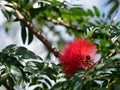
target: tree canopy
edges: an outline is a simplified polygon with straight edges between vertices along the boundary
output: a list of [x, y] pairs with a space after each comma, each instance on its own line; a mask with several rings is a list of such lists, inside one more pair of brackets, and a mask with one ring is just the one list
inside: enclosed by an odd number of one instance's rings
[[[64, 1], [52, 0], [0, 0], [0, 8], [2, 12], [7, 19], [6, 21], [9, 26], [11, 22], [12, 23], [18, 22], [21, 29], [21, 37], [23, 44], [28, 43], [28, 46], [33, 41], [34, 35], [38, 41], [42, 42], [47, 52], [47, 56], [45, 60], [39, 55], [36, 55], [35, 52], [28, 50], [26, 47], [14, 45], [16, 44], [9, 45], [0, 51], [0, 85], [4, 86], [8, 90], [18, 90], [19, 87], [22, 90], [62, 90], [120, 90], [120, 55], [120, 23], [119, 19], [115, 21], [118, 17], [119, 7], [120, 5], [119, 0], [109, 0], [102, 6], [106, 7], [113, 4], [110, 8], [107, 14], [100, 11], [96, 5], [92, 9], [86, 8], [82, 5], [78, 3], [79, 4], [72, 4], [65, 0]], [[82, 68], [77, 68], [80, 70], [71, 76], [67, 76], [62, 69], [62, 65], [59, 60], [60, 53], [62, 49], [67, 42], [65, 37], [60, 29], [56, 28], [56, 26], [61, 26], [65, 28], [64, 32], [68, 34], [70, 37], [74, 37], [74, 39], [79, 38], [85, 38], [89, 40], [95, 44], [97, 49], [97, 58], [96, 56], [97, 61], [88, 69]], [[47, 37], [48, 34], [51, 34], [49, 32], [53, 32], [53, 36], [57, 36], [59, 38], [55, 41]], [[4, 26], [6, 33], [10, 31], [9, 27], [5, 24]], [[44, 33], [45, 29], [43, 28], [46, 27], [49, 29], [47, 34]], [[69, 56], [69, 52], [65, 57], [66, 60]], [[52, 60], [51, 55], [56, 58], [55, 60]], [[88, 61], [92, 57], [87, 56]], [[15, 29], [18, 30], [18, 28]]]

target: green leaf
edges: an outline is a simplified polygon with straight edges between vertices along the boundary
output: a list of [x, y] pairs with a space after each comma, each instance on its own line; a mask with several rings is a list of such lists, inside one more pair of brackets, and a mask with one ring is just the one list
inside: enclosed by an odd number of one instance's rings
[[15, 84], [15, 80], [13, 75], [11, 74], [9, 74], [8, 81], [9, 85], [11, 89], [11, 90], [15, 90], [13, 88]]
[[86, 29], [86, 33], [84, 35], [85, 37], [90, 38], [91, 38], [95, 31], [96, 29], [97, 31], [97, 28], [91, 27]]
[[116, 2], [115, 4], [112, 8], [109, 13], [109, 17], [116, 11], [119, 6], [119, 2], [117, 0], [117, 4]]
[[76, 74], [71, 80], [70, 83], [70, 87], [74, 90], [81, 90], [82, 86], [82, 82], [83, 84], [81, 75], [78, 74], [80, 73]]
[[22, 25], [21, 26], [21, 35], [23, 43], [25, 44], [27, 37], [26, 27]]
[[8, 11], [4, 9], [1, 9], [2, 13], [4, 14], [8, 21], [11, 20], [11, 16], [12, 14]]
[[103, 68], [103, 67], [105, 64], [106, 63], [101, 63], [97, 65], [96, 68], [97, 70]]
[[23, 47], [15, 47], [15, 54], [18, 55], [23, 55], [27, 53], [28, 52], [27, 48]]
[[95, 23], [99, 25], [101, 24], [101, 21], [95, 20]]
[[120, 36], [120, 27], [115, 26], [111, 26], [110, 31], [110, 36], [108, 37], [110, 37], [112, 42], [117, 42], [115, 41], [119, 40]]
[[42, 60], [39, 56], [35, 55], [32, 51], [29, 51], [25, 53], [25, 54], [21, 56], [21, 59], [41, 59]]
[[13, 48], [17, 45], [14, 44], [12, 44], [8, 46], [3, 49], [2, 52], [7, 53], [13, 52], [14, 51]]
[[[45, 82], [45, 84], [49, 84], [47, 85], [52, 86], [52, 84], [50, 80], [46, 78], [43, 77], [43, 79]], [[41, 78], [40, 80], [42, 80]]]
[[[27, 76], [25, 75], [24, 77], [19, 67], [15, 66], [16, 65], [11, 65], [10, 69], [10, 73], [12, 76], [13, 81], [15, 81], [15, 84], [19, 84], [26, 78], [23, 78]], [[14, 78], [13, 79], [13, 77], [14, 77]], [[26, 80], [25, 79], [25, 81], [26, 81]]]
[[5, 65], [6, 69], [5, 71], [6, 71], [4, 76], [1, 76], [0, 79], [0, 86], [4, 84], [6, 81], [8, 77], [9, 73], [9, 67], [8, 69], [7, 65]]
[[100, 17], [100, 13], [97, 7], [95, 6], [93, 6], [95, 13], [97, 17]]
[[[59, 82], [54, 85], [50, 90], [72, 90], [70, 89], [69, 88], [70, 88], [69, 81], [62, 81], [64, 82]], [[68, 88], [67, 87], [68, 85]]]
[[115, 84], [114, 86], [114, 90], [120, 90], [120, 84]]
[[28, 32], [28, 44], [30, 44], [33, 40], [33, 35], [29, 30]]
[[102, 85], [102, 87], [106, 87], [109, 83], [108, 80], [105, 80]]
[[81, 16], [86, 16], [87, 15], [86, 11], [82, 8], [71, 8], [70, 10], [72, 15], [76, 15], [80, 17]]
[[94, 15], [92, 11], [93, 10], [88, 9], [87, 12], [87, 14], [93, 17]]

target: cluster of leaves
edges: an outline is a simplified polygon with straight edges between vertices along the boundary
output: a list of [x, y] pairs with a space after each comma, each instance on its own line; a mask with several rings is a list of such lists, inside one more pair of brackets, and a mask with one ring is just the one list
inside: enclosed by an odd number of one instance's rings
[[[104, 21], [104, 14], [101, 14], [97, 7], [93, 6], [93, 10], [89, 9], [85, 10], [82, 6], [78, 6], [74, 5], [70, 6], [65, 3], [68, 1], [60, 2], [56, 0], [40, 0], [36, 1], [26, 0], [5, 0], [15, 5], [15, 8], [19, 10], [24, 15], [27, 20], [31, 21], [36, 20], [37, 24], [34, 21], [33, 23], [37, 29], [38, 27], [41, 31], [45, 31], [42, 29], [42, 25], [49, 27], [52, 32], [55, 33], [57, 32], [54, 29], [55, 24], [59, 24], [65, 26], [69, 35], [74, 34], [75, 37], [80, 37], [80, 36], [88, 38], [94, 41], [98, 47], [99, 56], [101, 56], [101, 57], [93, 67], [88, 70], [82, 70], [71, 77], [66, 78], [66, 80], [62, 80], [61, 82], [57, 82], [58, 79], [64, 79], [64, 77], [60, 77], [60, 66], [53, 63], [50, 63], [46, 62], [32, 52], [23, 47], [18, 47], [14, 45], [11, 45], [7, 47], [0, 52], [0, 73], [1, 71], [0, 78], [0, 85], [2, 85], [8, 82], [10, 87], [12, 90], [14, 86], [22, 84], [23, 82], [25, 86], [28, 82], [30, 86], [34, 85], [38, 85], [35, 90], [49, 90], [47, 89], [56, 90], [109, 90], [119, 90], [120, 88], [120, 63], [119, 58], [120, 52], [119, 47], [120, 49], [120, 29], [119, 25], [108, 25], [106, 21]], [[31, 43], [33, 39], [33, 35], [28, 30], [28, 34], [27, 32], [27, 28], [21, 24], [20, 23], [21, 28], [21, 32], [23, 43], [25, 43], [28, 35], [28, 43]], [[2, 7], [2, 3], [0, 3], [2, 11], [9, 21], [11, 21], [13, 14], [16, 18], [16, 14], [9, 11]], [[111, 15], [115, 11], [119, 4], [117, 2], [117, 6], [114, 6], [110, 13]], [[39, 7], [33, 8], [33, 7], [36, 3]], [[108, 4], [112, 2], [112, 0], [109, 0]], [[94, 21], [91, 21], [91, 17], [93, 19], [94, 17]], [[60, 34], [58, 31], [57, 35], [60, 36]], [[17, 17], [14, 21], [18, 21]], [[76, 28], [80, 28], [78, 32]], [[48, 22], [50, 22], [53, 24], [48, 24]], [[56, 43], [60, 46], [61, 44]], [[59, 41], [62, 43], [64, 42]], [[38, 26], [41, 25], [41, 27]], [[55, 83], [55, 85], [52, 84]]]
[[[57, 79], [56, 80], [59, 71], [58, 67], [54, 64], [51, 63], [51, 67], [49, 67], [49, 63], [45, 63], [40, 57], [36, 55], [32, 52], [28, 50], [24, 47], [18, 47], [15, 45], [10, 45], [8, 46], [0, 52], [0, 74], [0, 85], [3, 85], [5, 83], [9, 83], [10, 88], [13, 89], [15, 85], [21, 85], [19, 84], [24, 83], [23, 86], [25, 83], [29, 83], [29, 87], [36, 84], [37, 85], [39, 85], [35, 88], [38, 88], [38, 86], [40, 90], [44, 90], [49, 88], [53, 85], [53, 81], [55, 83]], [[24, 86], [21, 87], [24, 88]]]
[[[0, 82], [2, 86], [7, 81], [12, 89], [15, 85], [19, 85], [22, 82], [26, 83], [29, 82], [31, 87], [31, 85], [38, 85], [38, 87], [36, 87], [36, 90], [41, 89], [39, 90], [43, 89], [59, 90], [105, 90], [118, 90], [120, 87], [119, 83], [120, 69], [119, 71], [120, 66], [120, 62], [118, 58], [114, 56], [120, 53], [119, 50], [120, 47], [119, 42], [119, 34], [115, 34], [114, 36], [113, 29], [115, 33], [119, 33], [119, 27], [113, 26], [107, 26], [103, 28], [99, 27], [98, 27], [87, 29], [86, 35], [85, 33], [84, 36], [91, 38], [96, 41], [96, 45], [97, 43], [99, 47], [98, 48], [100, 52], [101, 56], [100, 60], [97, 63], [97, 64], [88, 70], [81, 70], [80, 68], [80, 72], [77, 73], [71, 77], [63, 81], [59, 82], [57, 82], [57, 78], [60, 72], [58, 71], [60, 71], [58, 66], [51, 63], [53, 67], [49, 67], [48, 63], [45, 63], [40, 57], [36, 55], [32, 52], [23, 47], [18, 47], [14, 45], [11, 45], [2, 50], [1, 54], [0, 52], [1, 71], [1, 77]], [[113, 41], [110, 39], [115, 37], [117, 37], [118, 38], [114, 41]], [[51, 81], [54, 81], [55, 85], [53, 85]]]
[[109, 12], [108, 17], [111, 17], [112, 13], [113, 15], [115, 11], [118, 11], [119, 5], [120, 5], [119, 0], [114, 1], [112, 0], [108, 0], [106, 4], [106, 5], [113, 4], [114, 4]]
[[[120, 37], [119, 32], [120, 30], [118, 26], [113, 26], [109, 25], [105, 27], [91, 27], [87, 29], [83, 36], [87, 38], [91, 38], [95, 42], [98, 47], [99, 57], [100, 57], [99, 59], [93, 67], [88, 70], [84, 70], [80, 69], [80, 72], [76, 73], [73, 77], [67, 79], [69, 80], [61, 82], [60, 82], [55, 85], [51, 90], [119, 90], [120, 88], [120, 82], [119, 84], [120, 78], [120, 64], [119, 58], [120, 52], [119, 47], [120, 49], [119, 38], [120, 40], [119, 35]], [[116, 38], [115, 39], [115, 40], [112, 39]]]
[[[55, 20], [58, 25], [60, 23], [58, 22], [63, 22], [62, 26], [63, 25], [64, 27], [64, 22], [65, 23], [69, 24], [67, 32], [70, 34], [74, 34], [73, 33], [78, 37], [81, 35], [77, 33], [76, 30], [72, 30], [70, 29], [74, 29], [78, 28], [83, 31], [88, 27], [92, 26], [90, 25], [98, 26], [102, 25], [106, 25], [106, 21], [104, 20], [105, 16], [105, 15], [100, 13], [100, 12], [96, 6], [93, 7], [93, 10], [89, 9], [86, 10], [82, 5], [77, 6], [75, 5], [66, 5], [67, 1], [62, 2], [55, 0], [41, 0], [30, 2], [29, 0], [25, 1], [21, 0], [18, 1], [14, 0], [5, 0], [13, 4], [14, 8], [17, 8], [23, 14], [26, 19], [32, 22], [32, 20], [36, 20], [37, 23], [33, 23], [35, 26], [41, 30], [40, 32], [42, 32], [43, 28], [42, 30], [42, 25], [49, 27], [56, 35], [56, 31], [54, 30], [54, 26], [55, 25], [48, 24], [48, 22], [52, 22], [54, 24], [54, 22]], [[21, 26], [21, 32], [23, 43], [25, 43], [28, 35], [29, 39], [28, 37], [28, 44], [30, 44], [31, 43], [33, 39], [33, 35], [28, 31], [28, 34], [26, 30], [27, 28], [22, 25]], [[14, 21], [18, 21], [15, 13], [11, 13], [11, 11], [7, 10], [6, 9], [6, 4], [5, 6], [1, 4], [1, 8], [3, 12], [3, 14], [7, 17], [8, 21], [9, 21], [13, 20], [12, 18], [13, 14], [16, 18]], [[57, 36], [58, 35], [61, 33], [57, 32]], [[91, 18], [93, 19], [94, 17], [94, 20], [91, 20]], [[36, 7], [33, 6], [37, 5], [36, 6]], [[13, 12], [14, 12], [14, 10], [12, 11]], [[41, 24], [41, 27], [38, 26], [40, 26]], [[49, 19], [50, 17], [50, 21]], [[3, 6], [5, 7], [2, 7]]]

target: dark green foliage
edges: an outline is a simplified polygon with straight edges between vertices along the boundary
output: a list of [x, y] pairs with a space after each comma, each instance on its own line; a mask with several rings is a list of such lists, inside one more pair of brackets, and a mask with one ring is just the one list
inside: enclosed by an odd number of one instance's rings
[[33, 40], [33, 34], [28, 30], [27, 29], [25, 26], [21, 25], [21, 35], [23, 43], [25, 44], [25, 43], [27, 39], [27, 35], [28, 37], [28, 44], [30, 44]]
[[94, 8], [95, 13], [97, 17], [100, 17], [100, 13], [97, 7], [96, 6], [92, 7]]
[[115, 11], [119, 8], [119, 4], [120, 6], [119, 0], [108, 0], [106, 4], [106, 5], [113, 4], [114, 4], [110, 10], [108, 16], [109, 17], [111, 18], [111, 15], [115, 13]]
[[[42, 58], [31, 51], [24, 47], [14, 45], [14, 44], [10, 45], [3, 49], [0, 53], [0, 85], [5, 85], [3, 84], [8, 83], [11, 90], [13, 90], [14, 86], [16, 85], [20, 86], [22, 82], [22, 88], [25, 89], [26, 83], [29, 83], [29, 88], [30, 86], [39, 85], [33, 90], [119, 90], [120, 88], [120, 56], [119, 58], [120, 52], [120, 22], [114, 23], [113, 18], [114, 20], [114, 15], [117, 11], [119, 4], [118, 0], [108, 0], [106, 6], [114, 2], [113, 6], [110, 10], [107, 17], [105, 13], [101, 13], [101, 12], [97, 6], [93, 6], [93, 10], [89, 9], [85, 9], [83, 6], [78, 4], [76, 5], [69, 4], [67, 1], [62, 2], [55, 0], [5, 0], [13, 5], [13, 10], [8, 10], [4, 7], [8, 7], [0, 2], [0, 7], [4, 15], [7, 19], [8, 23], [13, 21], [18, 23], [19, 19], [15, 13], [15, 9], [19, 10], [26, 20], [30, 21], [36, 29], [37, 28], [44, 36], [44, 31], [43, 27], [47, 27], [53, 34], [59, 38], [59, 40], [55, 42], [51, 40], [51, 43], [53, 43], [61, 49], [65, 43], [66, 40], [61, 33], [61, 30], [56, 30], [56, 25], [60, 25], [65, 27], [66, 31], [64, 32], [68, 35], [75, 37], [75, 38], [84, 37], [89, 39], [95, 43], [98, 50], [100, 57], [94, 66], [87, 70], [79, 69], [80, 72], [75, 74], [70, 77], [65, 76], [62, 71], [60, 64], [56, 65], [51, 59], [51, 53], [48, 49], [48, 54], [46, 60], [42, 60]], [[25, 44], [27, 40], [29, 45], [33, 40], [33, 35], [24, 24], [21, 23], [21, 38], [24, 44]], [[33, 6], [38, 3], [38, 7], [34, 8]], [[11, 18], [14, 16], [16, 18]], [[45, 33], [46, 36], [49, 32], [47, 34]]]
[[33, 35], [29, 30], [28, 32], [28, 44], [30, 44], [33, 40]]
[[27, 34], [25, 26], [21, 25], [21, 35], [23, 43], [25, 44], [27, 36]]
[[[8, 46], [0, 52], [0, 60], [1, 66], [5, 66], [3, 67], [5, 68], [1, 69], [1, 75], [0, 83], [1, 85], [7, 81], [8, 79], [8, 82], [11, 88], [12, 88], [16, 85], [18, 85], [22, 82], [25, 81], [26, 83], [29, 82], [31, 86], [32, 85], [36, 84], [40, 84], [43, 86], [40, 88], [45, 88], [47, 89], [51, 87], [52, 85], [51, 81], [49, 80], [54, 80], [52, 81], [56, 82], [56, 78], [58, 73], [58, 70], [56, 66], [54, 65], [55, 68], [51, 67], [50, 68], [47, 64], [49, 63], [45, 63], [40, 57], [36, 55], [32, 52], [28, 50], [24, 47], [18, 47], [15, 45], [12, 45]], [[46, 82], [44, 83], [39, 80], [43, 80]], [[5, 75], [2, 76], [2, 74], [3, 74]], [[51, 64], [52, 66], [52, 63]], [[50, 86], [47, 86], [48, 85]]]

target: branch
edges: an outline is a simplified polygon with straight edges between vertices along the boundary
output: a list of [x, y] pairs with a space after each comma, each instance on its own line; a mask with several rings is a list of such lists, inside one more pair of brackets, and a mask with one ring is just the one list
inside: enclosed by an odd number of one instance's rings
[[78, 32], [83, 32], [85, 31], [79, 28], [80, 27], [73, 26], [69, 23], [67, 23], [53, 19], [49, 17], [45, 20], [52, 22], [52, 23], [65, 26], [65, 27], [70, 29], [75, 30]]
[[[78, 27], [74, 26], [69, 23], [67, 23], [57, 20], [53, 19], [49, 17], [47, 18], [46, 19], [46, 20], [52, 22], [52, 23], [61, 25], [65, 26], [65, 27], [70, 29], [75, 30], [78, 32], [84, 32], [84, 30], [83, 30]], [[19, 20], [21, 21], [20, 19], [25, 19], [24, 18], [24, 16], [17, 10], [16, 11], [18, 12], [16, 12], [18, 16], [18, 18], [20, 18]], [[13, 6], [5, 4], [7, 5], [4, 6], [7, 6], [11, 8], [15, 9]], [[29, 21], [24, 20], [27, 22]], [[19, 14], [17, 13], [19, 12]]]
[[6, 83], [2, 85], [8, 90], [11, 90], [10, 86]]
[[33, 33], [41, 42], [42, 40], [42, 43], [54, 54], [57, 58], [59, 54], [59, 50], [54, 46], [43, 36], [41, 32], [40, 32], [35, 28], [33, 26], [30, 22], [26, 20], [22, 14], [17, 10], [16, 9], [16, 13], [20, 22], [27, 27], [29, 31]]
[[117, 53], [118, 49], [113, 49], [115, 50], [112, 50], [110, 54], [106, 57], [106, 59], [110, 58], [110, 57], [115, 55]]

